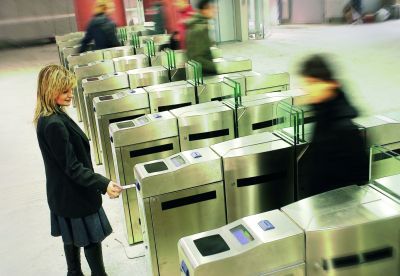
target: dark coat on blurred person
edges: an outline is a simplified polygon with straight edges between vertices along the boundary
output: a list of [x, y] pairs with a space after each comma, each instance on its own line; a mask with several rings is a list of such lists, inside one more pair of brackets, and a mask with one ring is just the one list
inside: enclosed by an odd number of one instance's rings
[[88, 44], [94, 40], [95, 46], [95, 50], [103, 49], [120, 46], [120, 44], [117, 38], [116, 29], [116, 24], [104, 13], [99, 13], [94, 16], [91, 20], [86, 31], [85, 37], [82, 39], [81, 44], [80, 52], [84, 52], [88, 50]]
[[339, 87], [336, 91], [336, 96], [328, 101], [312, 105], [315, 112], [315, 127], [309, 150], [310, 157], [309, 170], [309, 179], [308, 184], [301, 198], [310, 196], [353, 184], [364, 184], [368, 179], [368, 167], [369, 161], [365, 143], [361, 133], [358, 128], [351, 120], [358, 115], [356, 110], [348, 101], [343, 91]]
[[209, 25], [208, 20], [209, 19], [198, 13], [196, 13], [193, 17], [186, 22], [187, 29], [186, 32], [186, 42], [187, 56], [188, 60], [194, 60], [202, 64], [204, 74], [216, 74], [216, 67], [214, 62], [213, 64], [213, 59], [210, 48], [213, 44], [209, 36]]
[[51, 211], [57, 215], [66, 218], [75, 218], [84, 217], [96, 213], [100, 208], [102, 204], [102, 199], [101, 194], [105, 194], [110, 180], [94, 172], [91, 159], [89, 141], [78, 125], [67, 115], [61, 111], [52, 115], [45, 117], [40, 117], [37, 127], [37, 135], [41, 152], [44, 160], [47, 183], [46, 183], [48, 202]]

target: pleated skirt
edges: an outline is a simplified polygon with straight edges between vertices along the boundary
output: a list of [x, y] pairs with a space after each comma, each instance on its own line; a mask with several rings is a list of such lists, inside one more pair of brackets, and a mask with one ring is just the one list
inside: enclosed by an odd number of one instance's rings
[[83, 247], [88, 245], [92, 243], [97, 243], [103, 241], [106, 237], [112, 233], [112, 229], [107, 217], [102, 207], [101, 207], [98, 212], [82, 218], [65, 218], [57, 215], [51, 212], [51, 235], [55, 237], [61, 236], [64, 244], [72, 244], [78, 247]]

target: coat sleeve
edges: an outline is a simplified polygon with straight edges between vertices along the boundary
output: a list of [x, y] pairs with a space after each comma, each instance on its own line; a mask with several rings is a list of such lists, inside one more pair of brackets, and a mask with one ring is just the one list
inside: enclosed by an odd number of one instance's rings
[[68, 177], [76, 184], [86, 187], [95, 187], [104, 194], [106, 193], [107, 187], [110, 180], [99, 174], [93, 172], [91, 168], [86, 168], [77, 158], [72, 144], [70, 141], [70, 137], [68, 131], [63, 123], [59, 122], [52, 122], [46, 126], [44, 132], [46, 141], [55, 161], [65, 174]]
[[88, 47], [88, 44], [94, 39], [93, 32], [94, 31], [92, 25], [93, 24], [89, 24], [89, 26], [86, 32], [84, 37], [81, 42], [80, 54], [81, 53], [87, 51]]

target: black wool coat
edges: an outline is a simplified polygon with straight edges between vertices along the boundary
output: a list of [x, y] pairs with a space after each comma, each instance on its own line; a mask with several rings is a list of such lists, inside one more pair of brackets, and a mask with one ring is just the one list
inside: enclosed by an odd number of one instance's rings
[[77, 124], [64, 112], [60, 111], [49, 116], [39, 118], [37, 126], [37, 136], [45, 167], [47, 196], [48, 204], [51, 211], [60, 216], [70, 218], [84, 217], [97, 212], [101, 206], [102, 202], [101, 193], [105, 193], [110, 180], [94, 172], [90, 154], [90, 147], [88, 139]]

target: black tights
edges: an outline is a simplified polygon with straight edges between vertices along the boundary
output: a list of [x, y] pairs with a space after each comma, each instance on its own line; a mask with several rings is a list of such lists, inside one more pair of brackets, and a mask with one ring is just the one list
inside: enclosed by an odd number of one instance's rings
[[[84, 247], [84, 253], [92, 273], [92, 276], [105, 276], [107, 275], [105, 271], [103, 260], [101, 243], [93, 243]], [[68, 276], [84, 276], [81, 270], [80, 253], [80, 248], [73, 245], [68, 245], [64, 244], [64, 250], [66, 258], [68, 269]]]

